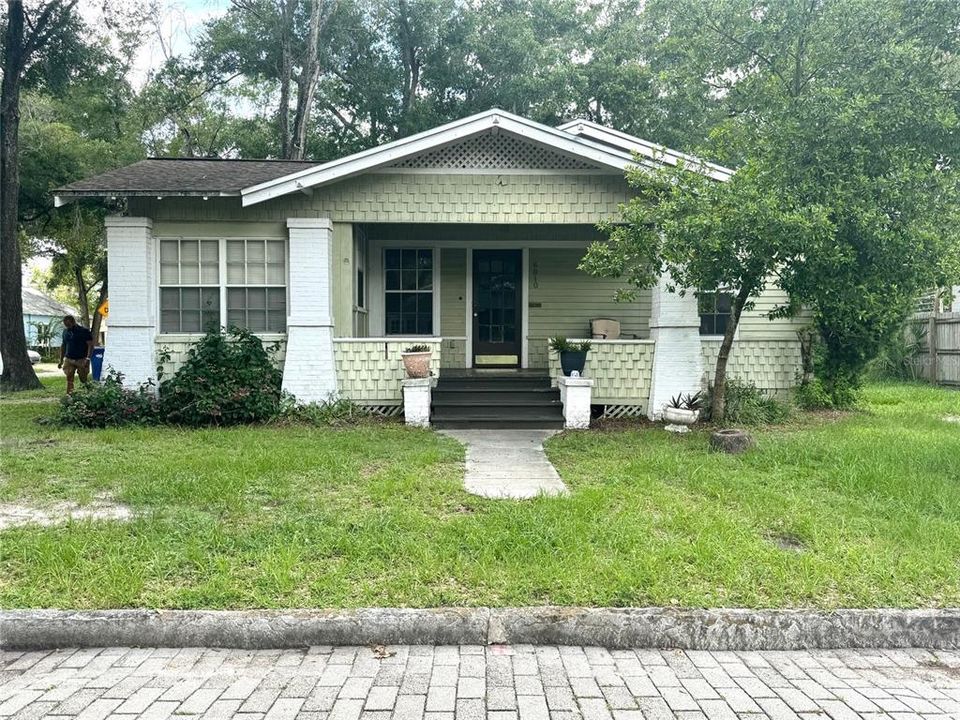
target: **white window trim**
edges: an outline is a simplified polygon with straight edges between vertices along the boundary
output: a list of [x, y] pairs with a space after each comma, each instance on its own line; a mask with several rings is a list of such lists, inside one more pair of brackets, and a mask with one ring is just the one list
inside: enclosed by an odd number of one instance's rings
[[[437, 244], [432, 242], [400, 241], [368, 241], [368, 257], [376, 257], [378, 261], [371, 265], [368, 260], [368, 276], [366, 281], [368, 321], [368, 331], [372, 337], [392, 338], [401, 337], [440, 338], [441, 300], [441, 253]], [[385, 303], [386, 299], [385, 280], [385, 250], [394, 248], [431, 250], [433, 256], [432, 263], [433, 280], [432, 297], [432, 319], [433, 333], [428, 335], [387, 335], [385, 331]]]
[[[155, 236], [154, 249], [154, 262], [156, 277], [155, 299], [157, 310], [158, 338], [186, 337], [193, 338], [204, 336], [205, 332], [165, 332], [161, 330], [162, 322], [161, 292], [163, 288], [204, 287], [210, 288], [219, 287], [220, 305], [220, 328], [227, 328], [227, 289], [232, 288], [284, 288], [288, 316], [290, 305], [289, 274], [289, 246], [288, 239], [284, 237], [248, 235], [232, 237], [199, 236]], [[247, 285], [227, 284], [227, 270], [226, 243], [230, 240], [284, 241], [284, 267], [285, 284], [266, 283], [255, 285]], [[163, 241], [218, 241], [218, 265], [219, 281], [217, 285], [209, 284], [187, 285], [177, 284], [175, 285], [161, 283], [160, 250]], [[266, 331], [254, 333], [259, 337], [286, 336], [286, 332]]]
[[[714, 334], [699, 334], [701, 340], [721, 342], [726, 335], [713, 333]], [[730, 288], [718, 288], [720, 289], [706, 291], [704, 292], [722, 293], [729, 294], [735, 298], [736, 294], [736, 289]], [[740, 336], [741, 326], [741, 322], [738, 322], [734, 336], [734, 341], [738, 340]], [[699, 297], [697, 297], [698, 305], [698, 324], [700, 319], [699, 306]], [[742, 322], [743, 317], [739, 318]], [[732, 320], [732, 311], [731, 318]], [[699, 333], [699, 324], [698, 331]]]

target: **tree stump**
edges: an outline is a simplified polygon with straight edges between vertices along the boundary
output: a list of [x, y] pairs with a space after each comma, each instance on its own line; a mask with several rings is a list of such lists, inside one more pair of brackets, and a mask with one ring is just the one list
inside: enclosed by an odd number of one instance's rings
[[754, 442], [751, 436], [745, 431], [738, 429], [721, 429], [711, 433], [709, 444], [712, 450], [722, 452], [733, 454], [738, 454], [744, 452], [753, 446]]

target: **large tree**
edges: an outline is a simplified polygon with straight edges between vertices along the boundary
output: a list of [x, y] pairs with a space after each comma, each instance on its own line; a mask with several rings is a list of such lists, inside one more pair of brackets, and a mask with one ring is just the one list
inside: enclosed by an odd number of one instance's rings
[[280, 158], [301, 159], [305, 157], [309, 126], [322, 71], [321, 36], [339, 4], [337, 0], [232, 0], [227, 13], [209, 24], [200, 54], [201, 66], [209, 76], [230, 78], [244, 76], [249, 80], [273, 83], [277, 85], [276, 120]]
[[[764, 179], [757, 200], [825, 216], [833, 231], [802, 238], [783, 236], [766, 239], [785, 257], [778, 270], [780, 286], [811, 309], [825, 352], [818, 372], [836, 401], [848, 401], [867, 362], [902, 325], [922, 290], [945, 281], [957, 268], [960, 245], [957, 217], [960, 195], [953, 162], [960, 148], [960, 76], [957, 59], [960, 48], [960, 6], [956, 2], [895, 0], [652, 0], [644, 9], [661, 27], [659, 42], [649, 53], [674, 83], [709, 90], [724, 107], [724, 117], [714, 125], [704, 151], [731, 164], [750, 168]], [[741, 221], [733, 212], [724, 221], [731, 230]]]
[[[768, 177], [752, 164], [742, 168], [727, 182], [714, 181], [699, 166], [682, 164], [653, 172], [645, 168], [631, 169], [626, 176], [636, 195], [621, 208], [621, 217], [604, 225], [609, 238], [590, 247], [581, 267], [595, 274], [621, 278], [629, 284], [623, 299], [633, 298], [635, 289], [653, 286], [664, 276], [671, 278], [667, 291], [679, 293], [725, 290], [733, 296], [730, 319], [719, 349], [712, 381], [711, 418], [721, 422], [725, 416], [726, 369], [741, 315], [770, 283], [779, 284], [779, 273], [797, 260], [798, 248], [813, 245], [832, 231], [822, 208], [791, 205], [791, 199], [767, 191]], [[777, 309], [785, 313], [791, 309], [786, 307]]]
[[0, 323], [0, 355], [4, 361], [0, 382], [6, 389], [19, 390], [39, 387], [40, 383], [28, 359], [22, 314], [22, 271], [19, 238], [19, 197], [20, 193], [19, 156], [20, 93], [25, 77], [34, 72], [38, 62], [47, 60], [52, 67], [63, 65], [49, 50], [54, 46], [66, 47], [72, 44], [69, 37], [76, 32], [73, 13], [77, 0], [51, 0], [26, 9], [22, 0], [7, 0], [3, 34], [3, 77], [0, 95], [0, 195], [2, 202], [0, 209]]

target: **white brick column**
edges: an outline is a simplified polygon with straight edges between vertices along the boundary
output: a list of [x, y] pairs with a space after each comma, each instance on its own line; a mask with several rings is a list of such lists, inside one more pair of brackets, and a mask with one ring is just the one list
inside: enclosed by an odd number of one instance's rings
[[564, 418], [564, 428], [569, 429], [586, 429], [590, 427], [592, 389], [594, 382], [591, 378], [577, 377], [568, 377], [561, 375], [557, 380], [560, 391]]
[[109, 292], [109, 311], [107, 340], [103, 367], [113, 369], [123, 374], [125, 387], [134, 387], [156, 377], [155, 340], [157, 332], [157, 317], [156, 302], [157, 292], [155, 251], [151, 219], [143, 217], [129, 217], [111, 216], [106, 219]]
[[701, 389], [702, 375], [702, 360], [697, 299], [694, 292], [689, 289], [682, 298], [678, 293], [668, 291], [667, 286], [673, 283], [668, 274], [664, 274], [653, 289], [650, 328], [651, 339], [655, 341], [650, 393], [648, 398], [647, 415], [650, 419], [660, 419], [664, 405], [668, 403], [671, 397], [681, 393], [694, 393]]
[[326, 402], [337, 393], [337, 384], [333, 344], [332, 273], [332, 222], [328, 219], [289, 218], [286, 223], [289, 230], [288, 266], [289, 270], [288, 295], [287, 340], [282, 387], [303, 403]]
[[433, 379], [429, 378], [407, 378], [403, 380], [403, 404], [405, 424], [420, 427], [430, 427], [431, 396]]

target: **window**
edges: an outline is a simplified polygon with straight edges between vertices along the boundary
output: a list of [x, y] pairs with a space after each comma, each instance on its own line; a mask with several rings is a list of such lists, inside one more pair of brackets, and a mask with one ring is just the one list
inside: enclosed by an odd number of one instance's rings
[[282, 240], [232, 239], [226, 241], [227, 277], [227, 325], [246, 328], [253, 332], [284, 332], [286, 328], [285, 244]]
[[160, 243], [160, 332], [165, 333], [198, 333], [222, 326], [235, 325], [256, 332], [284, 332], [286, 319], [286, 285], [285, 242], [281, 240], [247, 239], [212, 240], [182, 239], [162, 239]]
[[385, 286], [385, 331], [387, 335], [433, 335], [433, 251], [429, 249], [386, 249], [384, 256]]
[[698, 308], [700, 320], [700, 335], [721, 335], [725, 334], [731, 317], [732, 295], [726, 292], [699, 292], [698, 297]]
[[215, 240], [175, 240], [161, 240], [160, 247], [160, 312], [161, 332], [178, 333], [198, 333], [220, 325], [219, 254], [219, 242]]

